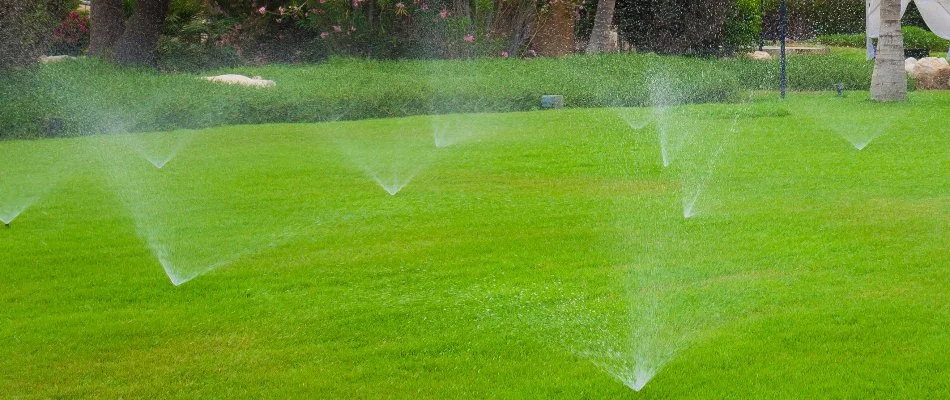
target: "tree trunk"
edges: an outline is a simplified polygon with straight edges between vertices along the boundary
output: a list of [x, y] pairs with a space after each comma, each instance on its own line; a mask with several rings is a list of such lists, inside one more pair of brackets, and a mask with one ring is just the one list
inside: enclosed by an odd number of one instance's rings
[[617, 0], [598, 0], [597, 7], [593, 29], [586, 50], [586, 54], [592, 54], [601, 53], [609, 50], [610, 36], [610, 27], [613, 23], [614, 11]]
[[88, 51], [90, 55], [112, 57], [115, 44], [121, 36], [124, 30], [124, 19], [123, 0], [97, 0], [92, 3], [90, 13], [90, 42]]
[[906, 99], [907, 79], [904, 67], [904, 48], [900, 22], [901, 16], [901, 0], [881, 0], [881, 19], [880, 34], [878, 44], [878, 51], [872, 76], [871, 97], [873, 101], [902, 101]]
[[528, 1], [496, 0], [495, 9], [490, 32], [493, 37], [508, 39], [506, 49], [513, 55], [518, 55], [522, 49], [523, 44], [533, 36], [537, 17], [537, 7], [534, 1]]
[[573, 6], [565, 1], [559, 1], [552, 4], [548, 14], [543, 17], [534, 38], [532, 42], [540, 55], [551, 57], [558, 57], [572, 54], [574, 50], [574, 34], [575, 20], [573, 12]]
[[162, 32], [166, 15], [169, 7], [169, 0], [139, 0], [135, 10], [124, 31], [115, 46], [115, 57], [116, 61], [123, 64], [138, 65], [149, 65], [154, 64], [156, 46]]

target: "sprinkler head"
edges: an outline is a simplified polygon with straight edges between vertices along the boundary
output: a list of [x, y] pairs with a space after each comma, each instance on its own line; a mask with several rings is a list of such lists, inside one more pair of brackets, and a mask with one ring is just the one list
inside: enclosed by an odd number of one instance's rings
[[836, 87], [838, 97], [843, 97], [844, 88], [844, 84], [842, 83], [838, 83], [834, 86]]
[[9, 222], [5, 222], [4, 224], [5, 228], [9, 229], [10, 228], [10, 224]]

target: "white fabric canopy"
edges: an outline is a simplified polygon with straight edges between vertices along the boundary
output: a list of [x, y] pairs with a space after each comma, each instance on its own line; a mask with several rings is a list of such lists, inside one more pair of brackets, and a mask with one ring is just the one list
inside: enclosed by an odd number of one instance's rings
[[[913, 0], [931, 31], [943, 38], [950, 40], [950, 0]], [[867, 34], [869, 38], [879, 38], [881, 18], [880, 17], [880, 6], [881, 0], [866, 0]], [[902, 16], [909, 4], [912, 0], [902, 0]]]
[[924, 20], [932, 32], [943, 38], [950, 40], [950, 0], [914, 0]]
[[[911, 1], [915, 2], [925, 22], [933, 33], [941, 37], [950, 40], [950, 0], [902, 0], [902, 6], [901, 15], [903, 15]], [[867, 42], [867, 57], [869, 60], [875, 58], [875, 50], [872, 39], [879, 37], [881, 20], [880, 13], [881, 0], [866, 0]]]

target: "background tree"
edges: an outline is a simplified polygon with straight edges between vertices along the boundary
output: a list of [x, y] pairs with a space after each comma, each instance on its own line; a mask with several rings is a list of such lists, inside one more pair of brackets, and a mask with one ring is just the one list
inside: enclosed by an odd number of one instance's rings
[[610, 40], [610, 27], [613, 22], [616, 0], [598, 0], [594, 24], [586, 50], [586, 54], [592, 54], [604, 52], [608, 49]]
[[537, 30], [531, 43], [540, 55], [551, 57], [559, 57], [574, 53], [574, 33], [576, 20], [575, 15], [575, 5], [570, 1], [551, 1], [539, 14], [539, 21]]
[[132, 65], [154, 65], [156, 58], [156, 48], [163, 29], [171, 0], [141, 0], [137, 1], [131, 16], [126, 22], [123, 6], [123, 0], [97, 0], [92, 3], [91, 15], [92, 21], [92, 28], [90, 42], [90, 54], [101, 55], [112, 58], [118, 63]]
[[0, 70], [35, 63], [47, 48], [54, 27], [62, 21], [63, 17], [76, 7], [76, 0], [4, 0], [0, 8]]
[[156, 47], [162, 32], [170, 1], [166, 0], [139, 0], [133, 13], [115, 47], [115, 57], [116, 61], [123, 64], [138, 65], [149, 65], [154, 64]]
[[125, 27], [125, 18], [123, 6], [123, 0], [97, 0], [92, 2], [90, 13], [91, 26], [90, 35], [90, 43], [88, 53], [91, 55], [103, 56], [111, 58], [115, 44], [121, 36]]
[[900, 21], [901, 17], [901, 0], [881, 0], [881, 17], [880, 36], [878, 42], [878, 50], [872, 77], [871, 92], [871, 99], [877, 101], [901, 101], [906, 99], [907, 81], [906, 73], [904, 69], [904, 47]]
[[719, 53], [725, 37], [724, 27], [727, 20], [737, 9], [737, 0], [621, 0], [617, 7], [619, 27], [624, 39], [639, 50], [656, 52], [662, 54], [708, 54]]

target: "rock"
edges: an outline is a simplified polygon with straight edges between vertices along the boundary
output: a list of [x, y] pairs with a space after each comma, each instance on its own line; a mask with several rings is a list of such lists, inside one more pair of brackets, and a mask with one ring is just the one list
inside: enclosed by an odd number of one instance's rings
[[950, 90], [950, 64], [945, 58], [928, 57], [922, 59], [917, 62], [911, 74], [915, 78], [918, 89], [943, 90]]
[[760, 61], [769, 61], [773, 59], [773, 57], [770, 53], [763, 51], [754, 51], [756, 52], [748, 53], [747, 55], [750, 59]]
[[905, 60], [904, 67], [905, 65], [905, 71], [909, 74], [913, 74], [913, 71], [918, 61], [916, 58], [910, 57]]
[[56, 56], [42, 56], [38, 59], [40, 63], [49, 63], [60, 62], [68, 60], [72, 60], [76, 59], [76, 57], [65, 55], [58, 55]]
[[226, 74], [224, 75], [205, 77], [206, 80], [213, 82], [220, 83], [233, 84], [256, 87], [268, 88], [277, 86], [275, 82], [271, 80], [265, 80], [258, 76], [250, 78], [246, 76], [234, 74]]

